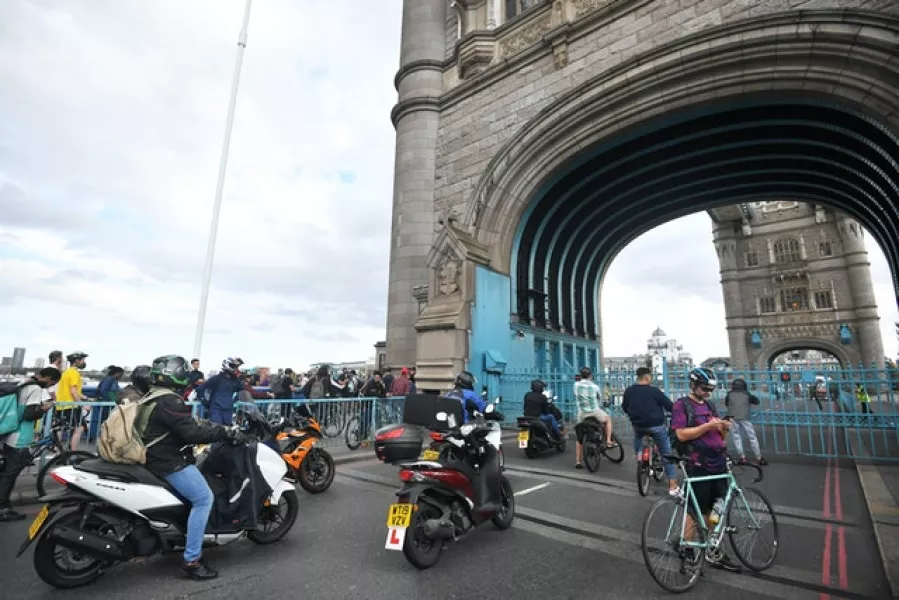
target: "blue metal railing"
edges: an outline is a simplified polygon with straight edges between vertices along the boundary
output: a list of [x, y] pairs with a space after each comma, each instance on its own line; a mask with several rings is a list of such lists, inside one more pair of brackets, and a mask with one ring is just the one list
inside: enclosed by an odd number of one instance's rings
[[[794, 369], [774, 370], [731, 369], [717, 371], [719, 387], [711, 398], [721, 414], [728, 414], [724, 399], [735, 378], [744, 379], [750, 392], [759, 398], [760, 405], [752, 407], [751, 418], [764, 454], [794, 455], [899, 461], [899, 371], [860, 366], [847, 369], [835, 369], [830, 365], [812, 365]], [[557, 404], [568, 422], [573, 422], [577, 412], [573, 395], [575, 371], [559, 371], [547, 372], [508, 370], [499, 380], [498, 389], [490, 392], [503, 396], [506, 423], [512, 423], [521, 412], [524, 395], [530, 390], [530, 381], [542, 379], [557, 397]], [[606, 370], [596, 377], [608, 412], [613, 416], [616, 434], [621, 438], [634, 436], [629, 421], [621, 408], [621, 398], [625, 388], [635, 382], [633, 371]], [[666, 368], [656, 375], [655, 384], [673, 400], [688, 394], [689, 368]]]

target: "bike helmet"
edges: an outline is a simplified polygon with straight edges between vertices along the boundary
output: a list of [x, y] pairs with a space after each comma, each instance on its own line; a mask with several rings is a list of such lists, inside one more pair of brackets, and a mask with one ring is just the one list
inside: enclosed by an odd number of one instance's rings
[[473, 390], [476, 382], [475, 376], [470, 372], [466, 371], [462, 371], [456, 376], [454, 384], [457, 387], [463, 389]]
[[141, 365], [135, 367], [132, 371], [130, 377], [130, 381], [133, 386], [142, 393], [148, 393], [151, 383], [150, 366], [145, 365]]
[[531, 391], [533, 392], [542, 393], [545, 388], [545, 383], [541, 380], [533, 380], [531, 383]]
[[159, 386], [177, 390], [185, 388], [188, 384], [188, 375], [190, 371], [190, 366], [186, 359], [177, 355], [168, 355], [154, 359], [150, 372], [150, 377], [153, 384]]
[[715, 373], [709, 369], [700, 367], [692, 370], [689, 374], [689, 379], [691, 386], [696, 385], [705, 385], [715, 387], [717, 387], [718, 382]]
[[233, 375], [237, 375], [240, 368], [244, 363], [242, 359], [238, 357], [229, 357], [223, 360], [222, 365], [221, 371], [224, 373], [228, 373]]

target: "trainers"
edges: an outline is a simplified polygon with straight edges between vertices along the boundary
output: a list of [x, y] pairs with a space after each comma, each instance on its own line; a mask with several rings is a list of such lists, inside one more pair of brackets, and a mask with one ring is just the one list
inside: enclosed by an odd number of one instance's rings
[[189, 578], [197, 580], [208, 580], [217, 578], [219, 574], [217, 571], [207, 566], [205, 562], [202, 559], [194, 563], [187, 563], [183, 564], [182, 569], [188, 576]]
[[583, 466], [581, 462], [576, 462], [575, 467], [577, 469], [583, 469]]
[[677, 499], [682, 499], [683, 497], [683, 493], [681, 489], [679, 488], [675, 488], [673, 489], [669, 489], [668, 492], [669, 496], [670, 496]]
[[18, 512], [11, 509], [0, 510], [0, 522], [8, 522], [19, 521], [25, 519], [26, 515]]
[[766, 466], [770, 464], [763, 458], [759, 458], [758, 463], [758, 465], [762, 466]]
[[707, 559], [710, 565], [715, 568], [732, 572], [741, 572], [742, 570], [741, 566], [732, 561], [732, 559], [726, 554], [724, 554], [720, 561], [715, 561], [709, 560], [707, 555]]

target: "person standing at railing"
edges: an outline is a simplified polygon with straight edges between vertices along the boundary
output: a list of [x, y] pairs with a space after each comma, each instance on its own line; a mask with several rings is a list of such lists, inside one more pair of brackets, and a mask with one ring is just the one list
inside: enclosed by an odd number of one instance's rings
[[739, 456], [739, 462], [743, 464], [747, 462], [743, 446], [742, 433], [746, 434], [753, 453], [757, 460], [758, 464], [763, 466], [768, 464], [762, 456], [760, 447], [754, 427], [750, 420], [751, 406], [760, 404], [759, 398], [748, 391], [746, 380], [737, 377], [732, 383], [732, 388], [727, 394], [724, 401], [730, 415], [733, 419], [733, 439], [735, 448]]
[[411, 383], [409, 379], [409, 369], [404, 367], [401, 371], [400, 376], [394, 379], [389, 390], [389, 395], [395, 397], [404, 397], [410, 393], [411, 387]]
[[[96, 402], [107, 402], [116, 403], [120, 389], [119, 382], [124, 374], [124, 369], [114, 365], [110, 365], [107, 369], [107, 375], [100, 383], [97, 388]], [[100, 424], [105, 420], [109, 413], [110, 407], [98, 407], [98, 409], [92, 412], [89, 431], [90, 441], [99, 433]]]
[[197, 388], [197, 398], [209, 411], [209, 420], [214, 423], [230, 426], [232, 422], [235, 396], [243, 387], [243, 383], [238, 376], [240, 367], [245, 363], [242, 359], [229, 357], [222, 362], [222, 369], [220, 373], [212, 377], [203, 384]]
[[[48, 357], [49, 367], [56, 368], [61, 374], [63, 371], [62, 364], [63, 352], [60, 350], [54, 350], [49, 353]], [[52, 428], [52, 423], [53, 411], [49, 411], [45, 416], [43, 420], [43, 427], [36, 422], [36, 431], [43, 431], [39, 437], [48, 437]], [[44, 388], [42, 402], [55, 402], [58, 382]]]
[[76, 451], [82, 434], [82, 420], [91, 410], [86, 406], [82, 416], [82, 408], [76, 404], [90, 399], [82, 393], [83, 383], [80, 371], [85, 368], [88, 355], [82, 352], [74, 352], [66, 357], [70, 365], [62, 374], [57, 389], [55, 410], [61, 420], [66, 420], [72, 427], [70, 446], [71, 451]]
[[862, 413], [868, 414], [872, 413], [870, 406], [871, 399], [865, 388], [864, 384], [858, 384], [856, 388], [856, 398], [861, 405]]

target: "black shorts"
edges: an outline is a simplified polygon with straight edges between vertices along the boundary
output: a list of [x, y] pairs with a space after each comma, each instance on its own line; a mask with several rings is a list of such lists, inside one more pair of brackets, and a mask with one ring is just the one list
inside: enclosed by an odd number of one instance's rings
[[[725, 478], [692, 483], [692, 489], [695, 496], [701, 512], [705, 515], [709, 513], [718, 498], [724, 498], [728, 492], [729, 481]], [[693, 468], [688, 470], [689, 477], [697, 477], [713, 475], [716, 473], [710, 473], [702, 469]], [[694, 512], [692, 502], [690, 502], [691, 512]]]
[[82, 412], [82, 407], [75, 407], [70, 409], [56, 411], [55, 417], [60, 425], [69, 425], [76, 429], [80, 426], [83, 417]]

